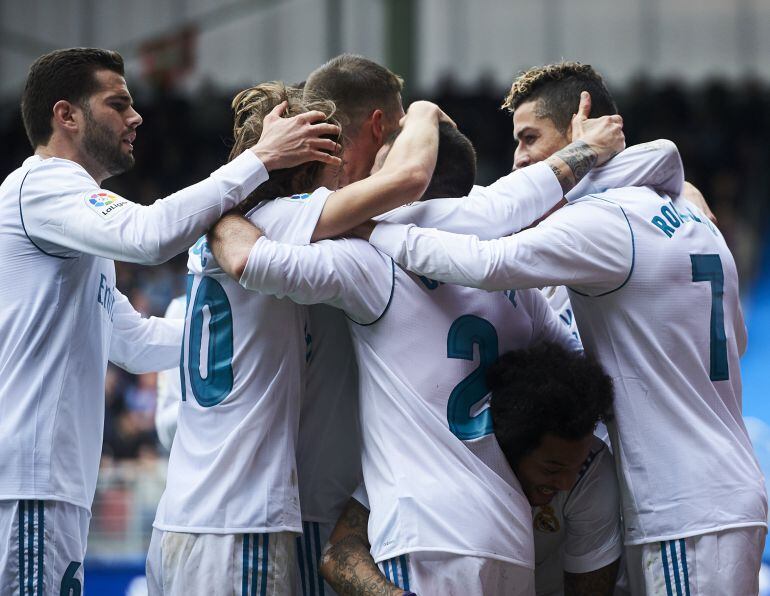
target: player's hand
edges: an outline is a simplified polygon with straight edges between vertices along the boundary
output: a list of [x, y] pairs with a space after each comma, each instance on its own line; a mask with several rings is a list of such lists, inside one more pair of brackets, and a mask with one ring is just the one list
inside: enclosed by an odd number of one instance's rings
[[573, 117], [571, 122], [572, 142], [582, 140], [597, 154], [597, 165], [602, 165], [625, 148], [625, 137], [622, 129], [623, 121], [621, 115], [604, 116], [590, 120], [591, 101], [590, 94], [584, 91], [581, 95], [578, 111]]
[[708, 218], [712, 223], [717, 224], [718, 222], [716, 217], [710, 208], [700, 190], [692, 184], [686, 181], [685, 180], [682, 195], [685, 199], [689, 201], [699, 208]]
[[262, 134], [258, 142], [250, 149], [263, 163], [268, 171], [292, 167], [311, 161], [317, 161], [334, 166], [341, 166], [342, 162], [338, 155], [340, 148], [336, 141], [322, 136], [340, 137], [340, 126], [325, 122], [325, 113], [318, 111], [311, 111], [289, 118], [281, 117], [288, 104], [284, 101], [273, 109], [264, 119]]

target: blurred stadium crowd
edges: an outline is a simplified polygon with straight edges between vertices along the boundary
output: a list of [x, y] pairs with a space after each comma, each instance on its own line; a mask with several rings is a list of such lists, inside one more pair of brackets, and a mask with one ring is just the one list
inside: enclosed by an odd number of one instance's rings
[[[688, 180], [700, 188], [709, 202], [734, 253], [746, 293], [757, 270], [770, 204], [770, 86], [750, 79], [739, 84], [713, 81], [694, 86], [640, 79], [621, 90], [613, 89], [624, 121], [628, 145], [659, 138], [670, 138], [679, 146]], [[90, 553], [118, 555], [142, 552], [163, 485], [166, 457], [154, 430], [156, 374], [131, 375], [111, 365], [106, 380], [106, 414], [102, 469], [95, 502]], [[145, 121], [136, 140], [137, 163], [133, 171], [108, 181], [105, 186], [133, 200], [146, 204], [199, 180], [226, 160], [231, 127], [230, 95], [207, 87], [192, 96], [142, 91], [134, 100]], [[461, 88], [447, 78], [434, 93], [418, 95], [439, 104], [475, 144], [479, 158], [478, 183], [486, 184], [510, 170], [513, 152], [510, 115], [498, 108], [507, 90], [483, 79], [473, 89]], [[151, 268], [117, 263], [117, 286], [143, 314], [162, 316], [170, 299], [183, 293], [187, 255], [180, 255], [161, 266]], [[4, 176], [18, 166], [30, 153], [17, 104], [8, 102], [0, 109], [0, 166]], [[405, 104], [419, 96], [405, 97]]]

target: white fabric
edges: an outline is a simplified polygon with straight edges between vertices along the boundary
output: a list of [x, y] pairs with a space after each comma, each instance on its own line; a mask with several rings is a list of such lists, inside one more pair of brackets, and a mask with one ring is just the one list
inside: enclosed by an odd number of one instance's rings
[[323, 304], [309, 306], [309, 351], [305, 395], [301, 408], [297, 449], [297, 467], [299, 478], [300, 503], [303, 521], [321, 522], [326, 525], [334, 525], [354, 488], [361, 482], [361, 446], [358, 401], [358, 373], [347, 321], [342, 311]]
[[466, 596], [473, 595], [496, 596], [534, 596], [535, 590], [533, 573], [531, 569], [497, 560], [438, 552], [415, 552], [378, 563], [381, 571], [387, 579], [402, 589], [407, 589], [419, 595]]
[[83, 563], [86, 551], [90, 512], [86, 509], [65, 502], [32, 500], [16, 501], [0, 501], [0, 594], [11, 596], [19, 596], [29, 594], [70, 594], [70, 589], [81, 595], [84, 579]]
[[[766, 525], [767, 506], [764, 482], [742, 419], [739, 357], [746, 348], [746, 332], [740, 305], [736, 267], [722, 235], [695, 206], [682, 199], [673, 200], [644, 188], [624, 188], [580, 199], [555, 213], [535, 228], [498, 240], [480, 241], [474, 237], [385, 223], [377, 225], [371, 242], [411, 270], [434, 279], [488, 289], [567, 284], [586, 351], [595, 354], [614, 381], [616, 426], [609, 429], [619, 469], [626, 542], [632, 544], [687, 536], [733, 527]], [[704, 270], [717, 264], [722, 272], [712, 274], [713, 282], [704, 277]]]
[[[159, 372], [157, 376], [157, 396], [155, 418], [155, 425], [159, 440], [166, 449], [170, 451], [176, 429], [178, 410], [181, 399], [181, 390], [180, 371], [177, 363], [176, 367]], [[182, 295], [172, 300], [169, 304], [164, 315], [164, 319], [178, 319], [183, 320], [185, 316], [186, 296]]]
[[576, 574], [598, 570], [617, 560], [623, 551], [618, 488], [612, 456], [606, 446], [599, 438], [595, 438], [591, 451], [575, 486], [569, 491], [560, 491], [549, 505], [532, 509], [536, 559], [536, 586], [538, 595], [562, 594], [564, 572]]
[[[574, 348], [574, 343], [538, 291], [485, 293], [441, 284], [406, 273], [366, 243], [359, 240], [324, 241], [305, 247], [291, 247], [262, 238], [253, 246], [241, 283], [245, 287], [307, 303], [324, 302], [342, 308], [350, 319], [359, 368], [364, 477], [372, 503], [369, 532], [373, 555], [377, 561], [408, 552], [434, 550], [494, 558], [530, 567], [534, 566], [529, 506], [492, 433], [488, 410], [484, 410], [488, 397], [483, 380], [484, 369], [502, 353], [543, 340], [559, 341]], [[450, 395], [454, 395], [450, 409], [455, 436], [449, 425], [448, 410]]]
[[296, 563], [296, 535], [289, 532], [262, 534], [196, 534], [169, 532], [153, 529], [146, 565], [148, 596], [207, 596], [217, 594], [237, 594], [243, 596], [293, 596], [297, 594], [294, 583], [294, 575]]
[[[219, 533], [301, 531], [301, 526], [295, 453], [300, 405], [305, 381], [307, 312], [292, 302], [245, 291], [219, 268], [203, 237], [189, 252], [188, 301], [182, 358], [183, 382], [177, 429], [171, 450], [166, 489], [159, 505], [154, 526], [159, 529], [178, 532]], [[249, 219], [269, 234], [286, 241], [300, 244], [309, 242], [330, 190], [321, 188], [312, 194], [270, 200], [249, 214]]]
[[628, 546], [626, 550], [626, 559], [631, 593], [635, 596], [671, 595], [710, 596], [719, 594], [756, 595], [759, 591], [759, 576], [766, 533], [766, 527], [747, 527], [688, 537], [683, 539]]
[[0, 499], [55, 499], [89, 509], [94, 494], [102, 442], [104, 411], [104, 381], [108, 359], [134, 373], [173, 367], [178, 358], [182, 327], [180, 322], [141, 318], [115, 286], [114, 258], [149, 263], [166, 259], [193, 243], [197, 235], [215, 220], [224, 209], [247, 195], [266, 174], [260, 160], [243, 156], [214, 173], [209, 179], [145, 208], [100, 189], [80, 165], [70, 161], [32, 156], [0, 185], [0, 254], [5, 268], [0, 283], [0, 451]]

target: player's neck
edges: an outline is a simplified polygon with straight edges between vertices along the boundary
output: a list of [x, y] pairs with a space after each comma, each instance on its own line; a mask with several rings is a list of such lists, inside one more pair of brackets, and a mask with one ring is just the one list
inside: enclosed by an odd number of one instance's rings
[[46, 145], [38, 145], [35, 149], [35, 155], [45, 159], [54, 157], [71, 161], [80, 164], [96, 182], [99, 186], [108, 175], [102, 171], [102, 169], [93, 159], [89, 158], [81, 148], [67, 139], [63, 139], [54, 134]]

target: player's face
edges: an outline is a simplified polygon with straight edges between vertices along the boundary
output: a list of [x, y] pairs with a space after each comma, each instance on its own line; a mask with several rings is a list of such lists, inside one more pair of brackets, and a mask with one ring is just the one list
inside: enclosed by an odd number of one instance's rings
[[513, 113], [514, 139], [518, 142], [514, 155], [513, 170], [518, 169], [542, 161], [568, 144], [569, 140], [568, 136], [560, 132], [549, 117], [539, 117], [537, 111], [539, 100], [534, 100], [521, 104]]
[[96, 71], [95, 76], [101, 88], [89, 98], [83, 109], [84, 128], [81, 142], [83, 152], [108, 175], [115, 175], [130, 169], [134, 164], [133, 145], [136, 135], [136, 129], [142, 122], [142, 118], [133, 107], [132, 100], [123, 77], [116, 73], [108, 70]]
[[400, 120], [404, 117], [404, 112], [399, 94], [398, 101], [398, 109], [394, 111], [376, 110], [363, 122], [356, 126], [350, 127], [356, 130], [355, 134], [345, 133], [346, 137], [343, 159], [344, 178], [350, 183], [358, 181], [369, 176], [374, 165], [376, 157], [383, 144], [399, 127]]
[[540, 506], [548, 504], [555, 496], [557, 492], [570, 490], [574, 486], [581, 468], [589, 453], [593, 440], [593, 433], [579, 440], [568, 440], [549, 433], [543, 437], [539, 446], [527, 455], [520, 459], [514, 470], [531, 505]]

